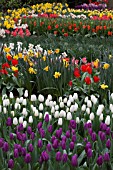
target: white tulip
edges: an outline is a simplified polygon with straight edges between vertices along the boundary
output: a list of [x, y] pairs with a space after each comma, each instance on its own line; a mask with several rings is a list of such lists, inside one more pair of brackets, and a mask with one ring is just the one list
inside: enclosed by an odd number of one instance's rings
[[64, 103], [62, 102], [60, 102], [60, 108], [63, 108], [64, 107]]
[[100, 121], [103, 121], [104, 118], [102, 112], [99, 118]]
[[66, 113], [69, 112], [70, 109], [67, 107], [66, 109]]
[[75, 102], [74, 107], [74, 108], [76, 112], [78, 108], [78, 104], [76, 103]]
[[24, 121], [23, 124], [23, 128], [26, 128], [27, 124], [27, 121]]
[[59, 102], [62, 102], [62, 97], [59, 97]]
[[11, 91], [9, 95], [10, 99], [13, 99], [14, 97], [13, 93]]
[[87, 107], [91, 108], [92, 107], [92, 103], [89, 99], [87, 102]]
[[87, 123], [91, 123], [93, 121], [89, 120], [88, 119]]
[[88, 101], [88, 97], [89, 96], [85, 97], [84, 102], [86, 103]]
[[22, 103], [23, 101], [23, 97], [20, 97], [19, 102]]
[[39, 114], [38, 110], [35, 110], [34, 115], [35, 117], [39, 116]]
[[56, 118], [60, 117], [59, 116], [59, 111], [55, 111], [54, 116]]
[[43, 107], [44, 108], [42, 103], [40, 103], [39, 106], [39, 111], [43, 111]]
[[67, 120], [72, 120], [72, 116], [71, 112], [68, 112], [67, 115]]
[[89, 114], [90, 114], [90, 108], [86, 108], [86, 113]]
[[29, 120], [28, 121], [29, 123], [33, 123], [33, 117], [31, 116], [29, 116]]
[[44, 96], [40, 94], [39, 94], [38, 98], [39, 102], [44, 102]]
[[110, 116], [108, 114], [105, 120], [105, 124], [107, 125], [110, 125]]
[[60, 117], [66, 117], [66, 112], [63, 110], [61, 110], [59, 114]]
[[102, 114], [102, 110], [98, 108], [96, 114], [98, 116], [100, 116]]
[[91, 99], [92, 103], [95, 97], [94, 95], [91, 95]]
[[67, 106], [70, 107], [71, 103], [71, 101], [69, 99], [67, 102]]
[[50, 103], [49, 99], [46, 99], [45, 104], [47, 107], [48, 105], [49, 107]]
[[67, 103], [67, 99], [66, 96], [63, 100], [64, 103]]
[[90, 117], [90, 120], [94, 120], [94, 116], [95, 117], [93, 112], [92, 112], [89, 117]]
[[25, 90], [24, 97], [26, 97], [27, 99], [28, 95], [28, 90]]
[[71, 113], [75, 111], [75, 105], [71, 105], [70, 110]]
[[19, 117], [19, 123], [22, 124], [23, 124], [23, 117], [21, 117], [23, 116]]
[[50, 101], [49, 105], [50, 107], [54, 106], [54, 102], [52, 101]]
[[69, 99], [72, 103], [74, 101], [73, 97], [71, 96], [73, 95], [69, 95]]
[[20, 103], [20, 99], [18, 98], [16, 98], [16, 103], [20, 104], [18, 103]]
[[15, 112], [13, 111], [11, 111], [11, 115], [14, 117], [15, 116]]
[[3, 113], [6, 114], [7, 112], [7, 111], [6, 107], [3, 107]]
[[4, 99], [3, 102], [3, 106], [9, 106], [10, 102], [9, 99]]
[[54, 106], [56, 105], [56, 101], [53, 102]]
[[25, 117], [26, 116], [28, 115], [27, 109], [25, 108], [23, 108], [22, 113]]
[[55, 108], [55, 110], [59, 110], [59, 105], [56, 105]]
[[39, 119], [42, 119], [43, 114], [41, 113], [39, 113]]
[[49, 94], [47, 98], [50, 102], [52, 100], [52, 96]]
[[113, 101], [113, 93], [111, 93], [111, 97]]
[[26, 106], [27, 104], [27, 100], [25, 99], [23, 99], [22, 105]]
[[13, 120], [13, 124], [16, 125], [18, 124], [18, 120], [17, 117], [14, 117]]
[[84, 103], [81, 108], [82, 111], [85, 111], [86, 109], [86, 105]]
[[55, 111], [55, 107], [53, 105], [51, 108], [51, 113], [53, 114]]
[[76, 93], [73, 94], [73, 99], [76, 100], [78, 99], [78, 94]]
[[32, 94], [34, 95], [31, 95], [31, 101], [33, 102], [37, 100], [37, 99], [36, 95]]
[[62, 118], [59, 118], [58, 121], [58, 125], [62, 125]]
[[32, 111], [35, 112], [37, 110], [36, 107], [33, 106]]
[[79, 117], [76, 117], [76, 123], [78, 123], [79, 125], [80, 121]]

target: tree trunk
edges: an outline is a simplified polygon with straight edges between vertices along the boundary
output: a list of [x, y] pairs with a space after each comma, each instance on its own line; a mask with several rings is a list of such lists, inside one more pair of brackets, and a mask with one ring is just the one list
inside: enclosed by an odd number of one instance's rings
[[113, 9], [113, 0], [108, 0], [108, 7], [109, 9]]

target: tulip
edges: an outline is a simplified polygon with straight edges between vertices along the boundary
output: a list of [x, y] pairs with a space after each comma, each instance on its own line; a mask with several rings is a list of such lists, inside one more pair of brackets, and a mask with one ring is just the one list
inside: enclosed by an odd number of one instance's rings
[[35, 137], [35, 133], [33, 131], [31, 134], [31, 138], [33, 141]]
[[87, 151], [87, 157], [90, 158], [92, 157], [92, 149], [89, 148]]
[[28, 90], [25, 90], [24, 97], [26, 97], [27, 99], [28, 95]]
[[59, 150], [56, 154], [56, 161], [60, 162], [62, 159], [62, 154]]
[[42, 122], [39, 122], [37, 126], [37, 127], [39, 131], [41, 127], [42, 129]]
[[47, 152], [45, 151], [44, 150], [41, 154], [42, 161], [48, 161], [49, 160], [49, 156]]
[[59, 118], [58, 121], [58, 125], [62, 125], [62, 118]]
[[39, 139], [38, 142], [37, 146], [40, 148], [42, 148], [43, 144], [41, 139]]
[[106, 160], [106, 162], [110, 161], [110, 157], [109, 153], [106, 152], [103, 156], [105, 162]]
[[70, 120], [70, 125], [69, 123], [70, 128], [75, 129], [76, 129], [76, 124], [75, 120]]
[[106, 146], [109, 150], [111, 146], [111, 142], [109, 138], [106, 142]]
[[40, 94], [39, 94], [38, 98], [39, 102], [44, 102], [44, 96]]
[[37, 100], [37, 99], [36, 95], [31, 95], [31, 101], [33, 101], [33, 102]]
[[51, 144], [48, 143], [46, 147], [47, 151], [50, 152], [51, 152], [52, 149]]
[[71, 161], [72, 166], [77, 167], [78, 165], [77, 155], [76, 154], [72, 156]]
[[14, 136], [11, 132], [9, 136], [11, 141], [12, 140], [14, 139]]
[[14, 160], [12, 159], [11, 158], [8, 162], [8, 168], [13, 169], [14, 165]]
[[68, 156], [65, 152], [62, 156], [62, 159], [63, 163], [67, 162], [68, 158]]
[[29, 116], [29, 120], [28, 121], [29, 123], [33, 123], [33, 117], [31, 116]]
[[32, 144], [29, 144], [28, 149], [29, 152], [33, 152], [34, 147], [33, 146]]
[[4, 152], [8, 152], [9, 150], [9, 144], [6, 142], [4, 142], [2, 149]]
[[56, 149], [59, 147], [59, 143], [58, 139], [54, 139], [52, 146], [55, 150]]
[[14, 158], [18, 158], [19, 156], [19, 154], [18, 149], [14, 149]]
[[46, 114], [45, 118], [45, 122], [48, 123], [49, 121], [49, 114]]
[[28, 152], [25, 156], [24, 160], [27, 164], [31, 162], [31, 156]]
[[27, 128], [27, 132], [30, 136], [32, 134], [32, 130], [31, 126], [28, 126]]
[[71, 120], [72, 119], [72, 115], [71, 112], [68, 112], [67, 115], [67, 120]]
[[53, 129], [52, 125], [49, 125], [48, 128], [48, 132], [51, 133], [52, 133]]
[[11, 126], [12, 124], [12, 119], [9, 117], [8, 116], [6, 123], [7, 126]]
[[13, 99], [14, 97], [13, 93], [11, 91], [9, 95], [10, 99]]
[[98, 155], [100, 156], [97, 158], [97, 163], [100, 167], [103, 163], [103, 159], [102, 155]]

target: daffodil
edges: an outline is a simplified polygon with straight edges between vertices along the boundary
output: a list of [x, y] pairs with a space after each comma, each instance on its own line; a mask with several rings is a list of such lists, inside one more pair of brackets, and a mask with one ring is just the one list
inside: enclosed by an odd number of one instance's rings
[[36, 74], [36, 70], [33, 69], [35, 68], [30, 67], [28, 70], [29, 73], [32, 74]]
[[111, 66], [107, 63], [106, 63], [103, 65], [103, 69], [107, 69]]
[[109, 88], [108, 87], [108, 86], [104, 84], [102, 84], [99, 86], [103, 89]]
[[55, 49], [55, 53], [58, 54], [60, 51], [60, 49]]
[[59, 72], [55, 72], [54, 76], [55, 78], [59, 78], [61, 75], [61, 73]]
[[6, 47], [5, 49], [4, 47], [4, 52], [9, 53], [10, 52], [10, 48]]
[[11, 67], [12, 71], [18, 71], [18, 67], [13, 66]]
[[49, 68], [49, 66], [46, 66], [43, 70], [47, 72], [48, 72]]
[[43, 61], [46, 61], [46, 56], [44, 56], [42, 57]]

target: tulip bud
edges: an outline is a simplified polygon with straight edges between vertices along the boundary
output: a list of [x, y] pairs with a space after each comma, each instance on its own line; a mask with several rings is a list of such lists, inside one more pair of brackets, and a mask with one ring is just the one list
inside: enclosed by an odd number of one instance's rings
[[67, 103], [67, 99], [66, 96], [63, 100], [64, 103]]
[[33, 117], [31, 116], [29, 116], [29, 120], [28, 121], [29, 123], [33, 123]]
[[47, 98], [50, 102], [52, 100], [52, 96], [49, 94]]
[[28, 90], [25, 90], [24, 97], [26, 97], [27, 99], [28, 95]]
[[73, 94], [73, 99], [76, 100], [78, 99], [78, 94], [76, 93]]
[[49, 107], [50, 103], [49, 99], [46, 99], [45, 104], [47, 107], [48, 105]]
[[86, 113], [89, 114], [90, 114], [90, 108], [86, 108]]
[[62, 118], [59, 118], [58, 121], [58, 125], [62, 125]]
[[87, 100], [87, 107], [91, 108], [92, 106], [92, 104], [90, 100]]
[[19, 122], [20, 124], [23, 123], [23, 117], [19, 117]]
[[27, 124], [27, 121], [24, 121], [23, 123], [23, 127], [26, 128]]
[[63, 108], [64, 107], [64, 103], [62, 102], [60, 102], [60, 108]]
[[67, 102], [67, 106], [70, 107], [71, 103], [71, 101], [69, 99]]
[[80, 121], [79, 117], [76, 117], [76, 123], [78, 123], [79, 125]]
[[86, 96], [84, 102], [87, 103], [88, 99], [88, 95], [87, 98]]
[[54, 105], [53, 107], [52, 105], [51, 112], [52, 113], [56, 112], [55, 111]]
[[35, 110], [34, 116], [36, 117], [40, 115], [39, 114], [38, 110]]
[[59, 114], [60, 117], [66, 117], [66, 112], [63, 110], [61, 110]]
[[110, 116], [108, 114], [105, 120], [105, 124], [107, 125], [110, 125]]
[[26, 107], [27, 101], [26, 99], [25, 99], [23, 99], [22, 105], [25, 105]]
[[7, 111], [6, 107], [3, 107], [3, 113], [6, 114], [7, 112]]
[[2, 111], [2, 106], [0, 104], [0, 114]]
[[39, 105], [39, 111], [43, 111], [43, 104], [41, 102]]
[[58, 118], [60, 114], [59, 115], [59, 111], [55, 111], [54, 116], [56, 118]]
[[26, 116], [28, 115], [27, 109], [26, 111], [26, 108], [23, 108], [22, 113], [25, 117]]
[[13, 119], [13, 124], [16, 125], [18, 124], [18, 120], [15, 116]]
[[85, 111], [86, 109], [86, 105], [84, 103], [81, 108], [82, 111]]
[[23, 101], [23, 97], [20, 97], [19, 102], [20, 103], [24, 102]]
[[94, 116], [95, 118], [93, 111], [90, 115], [90, 120], [94, 120]]
[[38, 98], [39, 102], [44, 102], [44, 96], [40, 94], [39, 94]]
[[41, 113], [39, 113], [39, 119], [42, 119], [43, 114]]
[[11, 99], [15, 98], [14, 97], [12, 92], [11, 91], [9, 95], [10, 99]]
[[71, 112], [68, 112], [67, 115], [67, 120], [71, 120], [72, 119], [72, 115]]
[[59, 102], [62, 102], [62, 97], [59, 97]]
[[37, 99], [36, 95], [31, 95], [31, 101], [33, 102], [37, 100]]
[[55, 105], [55, 110], [59, 110], [59, 105]]
[[99, 118], [100, 121], [103, 121], [104, 118], [102, 112]]

